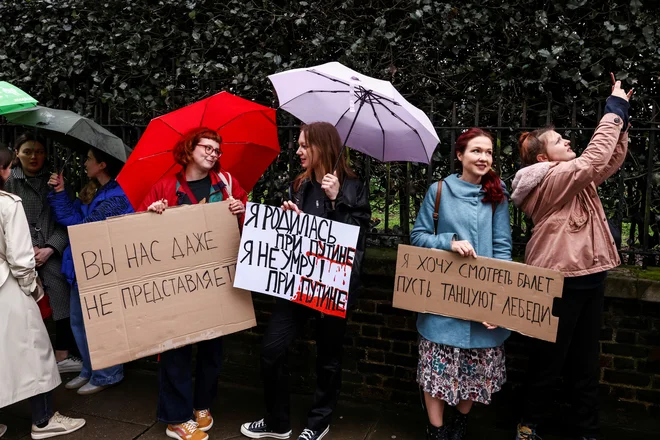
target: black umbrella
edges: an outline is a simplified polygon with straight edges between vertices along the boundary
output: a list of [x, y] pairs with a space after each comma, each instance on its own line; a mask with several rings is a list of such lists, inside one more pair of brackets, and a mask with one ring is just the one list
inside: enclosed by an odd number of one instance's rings
[[8, 113], [3, 116], [11, 123], [36, 128], [44, 133], [49, 137], [68, 147], [86, 152], [90, 147], [94, 147], [125, 163], [132, 149], [125, 145], [121, 139], [90, 119], [69, 111], [38, 106], [31, 109], [23, 111]]

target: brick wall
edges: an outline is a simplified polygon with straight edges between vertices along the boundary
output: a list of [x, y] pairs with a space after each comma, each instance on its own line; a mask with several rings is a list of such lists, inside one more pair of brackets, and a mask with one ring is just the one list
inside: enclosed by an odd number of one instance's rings
[[[363, 286], [358, 303], [351, 313], [345, 340], [344, 379], [342, 394], [361, 400], [411, 404], [420, 401], [415, 381], [417, 357], [417, 336], [414, 313], [393, 308], [391, 304], [394, 268], [394, 260], [385, 258], [375, 259], [368, 253]], [[660, 414], [660, 303], [630, 299], [607, 298], [602, 336], [601, 377], [602, 395], [605, 401], [620, 407], [646, 411], [655, 415]], [[261, 337], [269, 318], [272, 301], [268, 296], [253, 294], [258, 322], [257, 328], [225, 337], [225, 364], [223, 368], [224, 379], [243, 384], [260, 385], [259, 360]], [[312, 325], [308, 324], [299, 340], [292, 348], [289, 359], [293, 391], [304, 392], [313, 391], [315, 349]], [[506, 344], [509, 385], [514, 387], [521, 382], [526, 367], [525, 338], [514, 333]]]
[[660, 303], [612, 298], [607, 299], [604, 320], [604, 325], [601, 336], [601, 384], [603, 395], [620, 406], [636, 410], [647, 409], [655, 415], [660, 415]]

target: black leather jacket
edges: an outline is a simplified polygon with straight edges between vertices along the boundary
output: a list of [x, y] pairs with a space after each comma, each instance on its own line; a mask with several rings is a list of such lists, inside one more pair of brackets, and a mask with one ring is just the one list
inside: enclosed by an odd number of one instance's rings
[[[371, 217], [371, 210], [368, 198], [368, 192], [362, 182], [356, 178], [346, 178], [342, 184], [333, 208], [332, 203], [326, 196], [325, 201], [325, 218], [332, 220], [361, 227], [357, 242], [355, 258], [351, 275], [347, 309], [351, 307], [357, 297], [366, 243], [366, 237]], [[305, 180], [295, 192], [292, 185], [289, 189], [290, 199], [302, 210], [304, 198], [311, 187], [311, 181]]]

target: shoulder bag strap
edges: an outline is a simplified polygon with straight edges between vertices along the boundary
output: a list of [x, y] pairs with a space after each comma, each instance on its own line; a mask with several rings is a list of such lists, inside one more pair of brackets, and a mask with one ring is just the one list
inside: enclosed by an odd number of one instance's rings
[[438, 186], [436, 194], [434, 212], [433, 212], [434, 234], [435, 235], [437, 235], [438, 222], [439, 216], [439, 211], [442, 189], [443, 183], [443, 179], [438, 182]]
[[[434, 210], [433, 214], [434, 230], [434, 235], [437, 235], [437, 231], [439, 218], [439, 212], [443, 181], [441, 179], [438, 183], [438, 188], [436, 194]], [[492, 214], [494, 215], [497, 207], [496, 203], [492, 203]]]

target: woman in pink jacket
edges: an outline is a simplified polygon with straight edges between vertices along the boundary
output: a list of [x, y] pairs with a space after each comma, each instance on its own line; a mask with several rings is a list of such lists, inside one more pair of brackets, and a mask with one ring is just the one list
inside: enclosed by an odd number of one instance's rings
[[521, 134], [519, 145], [523, 167], [517, 174], [513, 182], [512, 202], [533, 219], [534, 227], [525, 255], [525, 264], [557, 270], [565, 276], [556, 344], [532, 339], [529, 352], [530, 358], [522, 418], [517, 430], [517, 440], [539, 440], [537, 425], [552, 401], [551, 392], [565, 365], [571, 384], [577, 438], [585, 440], [596, 439], [599, 427], [598, 383], [599, 379], [599, 338], [604, 297], [604, 286], [607, 272], [621, 263], [596, 187], [619, 170], [627, 153], [628, 102], [632, 94], [622, 90], [620, 82], [616, 81], [606, 104], [605, 112], [586, 150], [577, 158], [568, 141], [550, 127]]

